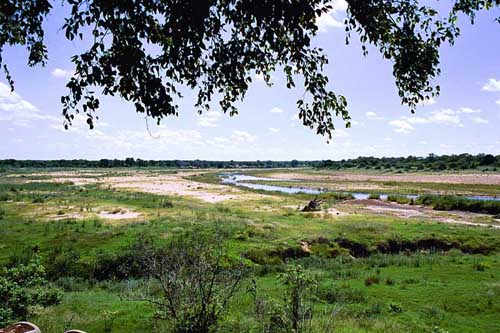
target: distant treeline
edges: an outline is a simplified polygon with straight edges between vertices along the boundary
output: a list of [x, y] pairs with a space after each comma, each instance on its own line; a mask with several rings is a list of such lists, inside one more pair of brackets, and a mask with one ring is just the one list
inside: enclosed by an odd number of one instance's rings
[[217, 161], [195, 160], [149, 160], [135, 159], [130, 157], [123, 160], [115, 159], [87, 160], [83, 159], [67, 160], [20, 160], [10, 159], [0, 160], [0, 168], [4, 168], [8, 167], [15, 168], [52, 168], [56, 167], [67, 168], [97, 168], [150, 167], [173, 168], [271, 168], [310, 167], [314, 167], [320, 165], [322, 161], [299, 161], [295, 160], [289, 161]]
[[115, 159], [87, 160], [83, 159], [67, 160], [20, 160], [10, 159], [0, 160], [0, 168], [89, 168], [144, 167], [179, 168], [191, 168], [195, 169], [206, 168], [218, 168], [222, 169], [241, 168], [285, 168], [308, 167], [331, 169], [337, 170], [344, 169], [368, 169], [381, 170], [428, 171], [480, 169], [495, 169], [500, 166], [500, 155], [483, 154], [473, 155], [467, 154], [438, 156], [431, 154], [426, 157], [418, 157], [414, 156], [382, 158], [370, 157], [359, 157], [354, 159], [335, 161], [330, 160], [316, 161], [300, 161], [296, 160], [286, 161], [217, 161], [195, 160], [146, 160], [131, 158], [127, 158], [123, 160]]
[[361, 157], [354, 159], [335, 161], [327, 160], [321, 162], [318, 166], [319, 168], [338, 169], [348, 169], [355, 168], [364, 169], [387, 170], [394, 169], [408, 171], [421, 171], [428, 170], [432, 171], [477, 169], [480, 168], [485, 169], [489, 167], [492, 169], [500, 167], [500, 155], [495, 156], [490, 154], [484, 154], [472, 155], [468, 154], [452, 155], [445, 155], [439, 156], [431, 154], [426, 157], [419, 157], [415, 156], [386, 158], [386, 157], [379, 158], [371, 157]]

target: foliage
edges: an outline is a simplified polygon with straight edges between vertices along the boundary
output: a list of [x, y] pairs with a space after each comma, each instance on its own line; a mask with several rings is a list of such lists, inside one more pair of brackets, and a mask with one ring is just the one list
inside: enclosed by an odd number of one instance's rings
[[62, 296], [59, 290], [53, 288], [48, 284], [44, 267], [40, 263], [39, 258], [35, 258], [26, 264], [22, 264], [18, 266], [3, 270], [0, 274], [0, 327], [6, 326], [9, 322], [14, 320], [25, 319], [29, 313], [30, 307], [37, 306], [45, 307], [57, 304], [60, 302]]
[[[317, 18], [331, 10], [331, 2], [327, 0], [267, 1], [239, 0], [189, 1], [140, 1], [126, 0], [118, 2], [100, 1], [64, 0], [71, 8], [63, 26], [68, 41], [85, 40], [88, 49], [71, 57], [76, 71], [67, 86], [69, 93], [61, 98], [67, 127], [73, 121], [75, 112], [84, 112], [87, 116], [87, 122], [92, 129], [100, 104], [93, 87], [101, 88], [103, 95], [117, 95], [134, 104], [136, 111], [160, 120], [166, 116], [178, 114], [178, 99], [182, 97], [179, 89], [184, 86], [197, 90], [197, 100], [195, 106], [199, 113], [209, 110], [213, 99], [220, 96], [219, 104], [222, 110], [232, 115], [238, 113], [234, 104], [245, 96], [254, 73], [260, 74], [269, 86], [272, 72], [279, 68], [283, 70], [288, 88], [293, 88], [299, 76], [308, 95], [297, 101], [299, 116], [304, 125], [315, 129], [318, 134], [331, 136], [334, 129], [333, 116], [339, 116], [350, 126], [346, 99], [328, 89], [328, 77], [323, 74], [323, 67], [329, 61], [320, 48], [312, 46], [312, 39], [318, 33]], [[457, 16], [463, 12], [473, 20], [476, 12], [500, 5], [496, 0], [457, 1], [448, 15], [441, 13], [429, 6], [420, 5], [417, 0], [390, 1], [369, 0], [349, 0], [346, 20], [347, 42], [353, 32], [359, 33], [365, 54], [367, 44], [375, 46], [385, 58], [393, 61], [393, 73], [402, 102], [414, 110], [417, 104], [438, 94], [440, 90], [433, 82], [439, 74], [439, 50], [443, 42], [453, 44], [458, 35]], [[50, 1], [29, 1], [7, 0], [0, 7], [0, 53], [5, 46], [26, 45], [29, 55], [28, 65], [44, 64], [47, 57], [42, 24], [51, 9]], [[12, 88], [13, 82], [4, 63], [4, 69]]]
[[231, 300], [238, 289], [243, 273], [242, 266], [231, 267], [226, 255], [221, 231], [217, 229], [211, 236], [196, 231], [189, 235], [178, 236], [171, 240], [167, 245], [160, 248], [151, 248], [143, 252], [145, 265], [152, 279], [160, 284], [161, 290], [160, 295], [148, 294], [140, 296], [155, 306], [156, 310], [155, 318], [159, 320], [166, 320], [172, 331], [180, 333], [201, 333], [216, 332]]
[[485, 154], [472, 155], [468, 154], [452, 155], [446, 155], [438, 156], [431, 154], [426, 157], [409, 156], [407, 157], [384, 157], [380, 158], [372, 157], [359, 157], [355, 159], [336, 161], [327, 160], [319, 163], [318, 168], [339, 169], [346, 169], [353, 168], [366, 169], [385, 170], [396, 169], [408, 171], [415, 171], [428, 170], [433, 171], [474, 169], [482, 167], [500, 167], [500, 155], [496, 156]]
[[135, 168], [150, 167], [173, 168], [197, 168], [201, 169], [212, 168], [228, 169], [237, 168], [279, 168], [312, 167], [335, 169], [348, 169], [352, 168], [382, 170], [429, 171], [460, 170], [484, 168], [500, 168], [500, 155], [496, 156], [485, 154], [472, 155], [468, 154], [438, 156], [431, 154], [426, 157], [409, 156], [405, 157], [378, 158], [372, 157], [359, 157], [355, 159], [335, 161], [328, 160], [320, 161], [219, 161], [193, 160], [149, 160], [135, 159], [131, 157], [121, 160], [116, 159], [86, 160], [20, 160], [10, 159], [0, 160], [0, 166], [12, 168], [55, 168], [59, 167], [82, 168]]
[[[316, 287], [316, 280], [306, 271], [299, 265], [290, 265], [286, 271], [278, 276], [279, 280], [283, 283], [287, 290], [287, 292], [284, 297], [283, 312], [285, 316], [279, 316], [280, 328], [286, 327], [287, 328], [286, 332], [298, 333], [307, 331], [309, 322], [312, 317], [312, 307], [305, 302], [312, 289]], [[276, 326], [277, 312], [271, 316], [270, 326]]]
[[494, 214], [500, 214], [500, 201], [490, 200], [477, 200], [469, 199], [457, 196], [444, 196], [426, 195], [422, 195], [415, 201], [419, 204], [428, 205], [432, 207], [437, 210], [453, 210], [468, 211], [477, 213]]

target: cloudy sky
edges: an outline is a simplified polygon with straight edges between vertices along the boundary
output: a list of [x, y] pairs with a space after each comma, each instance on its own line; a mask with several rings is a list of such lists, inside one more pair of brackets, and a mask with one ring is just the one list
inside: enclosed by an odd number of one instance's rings
[[6, 49], [4, 55], [16, 83], [16, 93], [10, 93], [2, 73], [0, 81], [0, 158], [32, 159], [85, 158], [89, 159], [133, 157], [147, 159], [267, 160], [312, 159], [337, 159], [363, 156], [395, 156], [462, 153], [500, 153], [500, 25], [493, 23], [493, 13], [480, 14], [474, 27], [462, 19], [462, 35], [454, 47], [445, 47], [442, 51], [442, 74], [439, 81], [443, 92], [438, 99], [421, 106], [416, 114], [411, 114], [408, 109], [400, 104], [392, 75], [391, 63], [384, 60], [376, 50], [372, 49], [367, 57], [363, 56], [359, 44], [354, 41], [346, 47], [342, 20], [345, 10], [343, 3], [338, 1], [337, 9], [319, 20], [321, 30], [315, 41], [328, 55], [330, 62], [326, 69], [334, 91], [347, 97], [353, 122], [352, 128], [346, 130], [339, 118], [333, 141], [328, 144], [325, 138], [316, 135], [298, 122], [295, 102], [303, 93], [301, 89], [289, 90], [284, 86], [284, 77], [279, 72], [273, 75], [274, 86], [270, 89], [256, 76], [244, 102], [239, 106], [240, 114], [233, 118], [216, 109], [199, 117], [194, 109], [194, 94], [188, 92], [180, 105], [180, 116], [166, 119], [159, 127], [149, 120], [149, 133], [144, 115], [135, 114], [133, 106], [117, 98], [102, 98], [99, 113], [100, 119], [92, 131], [79, 121], [69, 130], [64, 130], [59, 97], [66, 93], [65, 85], [72, 72], [70, 57], [81, 50], [79, 44], [66, 42], [62, 29], [63, 17], [61, 10], [53, 11], [46, 25], [49, 62], [45, 68], [26, 68], [26, 52], [19, 48]]

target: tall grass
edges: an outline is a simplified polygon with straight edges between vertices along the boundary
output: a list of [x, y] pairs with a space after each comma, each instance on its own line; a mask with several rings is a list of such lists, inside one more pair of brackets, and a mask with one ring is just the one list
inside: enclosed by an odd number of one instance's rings
[[500, 214], [500, 201], [488, 200], [474, 200], [461, 197], [457, 196], [446, 196], [426, 195], [422, 195], [417, 199], [417, 203], [420, 204], [430, 206], [437, 210], [454, 210], [467, 211], [476, 213], [493, 214]]

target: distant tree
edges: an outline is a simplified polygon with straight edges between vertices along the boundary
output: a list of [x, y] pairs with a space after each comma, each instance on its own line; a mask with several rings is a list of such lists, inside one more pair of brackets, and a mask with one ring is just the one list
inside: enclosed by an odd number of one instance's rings
[[[86, 40], [87, 50], [72, 57], [75, 73], [67, 85], [69, 94], [61, 98], [67, 127], [73, 121], [75, 113], [83, 112], [91, 129], [100, 104], [93, 88], [100, 88], [102, 95], [117, 95], [134, 104], [136, 111], [154, 118], [159, 122], [165, 116], [178, 114], [178, 99], [182, 97], [179, 87], [186, 86], [197, 90], [196, 108], [200, 113], [209, 109], [214, 98], [220, 96], [219, 104], [223, 111], [233, 115], [237, 113], [235, 103], [245, 96], [254, 72], [261, 75], [266, 83], [270, 85], [271, 73], [279, 68], [283, 70], [288, 88], [293, 88], [298, 77], [302, 79], [306, 94], [297, 103], [300, 118], [304, 125], [315, 129], [318, 134], [331, 136], [334, 127], [333, 118], [339, 116], [350, 126], [346, 99], [330, 90], [323, 69], [328, 60], [320, 48], [312, 46], [311, 40], [318, 33], [317, 18], [332, 9], [332, 0], [301, 0], [287, 1], [265, 0], [207, 0], [203, 1], [145, 0], [100, 1], [96, 0], [61, 0], [71, 8], [63, 26], [66, 38], [71, 41], [79, 39]], [[414, 110], [418, 103], [438, 94], [440, 88], [432, 82], [439, 74], [439, 48], [445, 42], [452, 44], [459, 34], [457, 15], [464, 12], [473, 22], [477, 12], [500, 6], [499, 0], [453, 0], [450, 14], [443, 15], [430, 6], [420, 5], [418, 0], [348, 0], [346, 25], [347, 42], [353, 32], [359, 34], [365, 54], [367, 44], [374, 45], [386, 58], [393, 61], [393, 72], [402, 102]], [[50, 0], [2, 0], [0, 4], [0, 63], [12, 88], [14, 83], [6, 65], [2, 61], [1, 52], [7, 46], [21, 45], [27, 47], [29, 67], [46, 63], [48, 54], [44, 39], [43, 22], [53, 7]]]
[[495, 163], [496, 161], [496, 157], [490, 154], [485, 154], [487, 155], [482, 156], [481, 161], [481, 165], [491, 165]]

